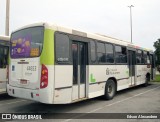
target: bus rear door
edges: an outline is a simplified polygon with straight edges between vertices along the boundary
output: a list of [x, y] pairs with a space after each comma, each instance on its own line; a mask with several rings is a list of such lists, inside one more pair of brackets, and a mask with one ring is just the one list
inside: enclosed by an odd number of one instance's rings
[[73, 101], [76, 100], [83, 98], [87, 97], [86, 96], [86, 66], [88, 61], [87, 58], [88, 55], [87, 50], [87, 43], [74, 41], [73, 43], [72, 41], [72, 52], [73, 68], [73, 82], [72, 99]]
[[128, 65], [129, 69], [129, 85], [131, 86], [136, 85], [135, 71], [136, 55], [135, 51], [129, 50], [128, 51], [128, 59], [129, 67]]

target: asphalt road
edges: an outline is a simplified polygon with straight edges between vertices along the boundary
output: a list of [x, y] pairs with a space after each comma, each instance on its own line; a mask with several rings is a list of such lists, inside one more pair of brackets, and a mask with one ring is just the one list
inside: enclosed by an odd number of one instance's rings
[[[84, 121], [76, 118], [81, 118], [86, 117], [90, 115], [92, 115], [94, 119], [87, 119], [86, 121], [95, 121], [96, 115], [103, 115], [98, 113], [158, 113], [160, 114], [160, 83], [151, 83], [150, 85], [146, 87], [140, 86], [132, 88], [125, 90], [119, 91], [113, 100], [107, 101], [106, 101], [101, 97], [99, 97], [91, 99], [76, 103], [63, 105], [51, 105], [43, 104], [32, 101], [16, 98], [11, 97], [6, 94], [1, 94], [0, 97], [0, 113], [17, 113], [21, 114], [24, 113], [37, 114], [46, 113], [45, 115], [50, 118], [56, 117], [63, 118], [65, 119], [58, 119], [40, 120], [43, 121], [62, 121], [69, 122], [80, 121]], [[127, 121], [131, 122], [135, 120], [139, 122], [140, 121], [149, 122], [151, 121], [160, 122], [160, 119], [151, 119], [153, 120], [145, 119], [120, 119], [119, 122]], [[112, 118], [116, 117], [118, 115], [116, 114], [111, 114]], [[108, 119], [108, 121], [117, 121], [116, 118], [114, 119]], [[102, 119], [98, 121], [103, 121], [107, 119], [102, 118], [104, 119]], [[67, 115], [65, 114], [60, 114], [61, 113], [68, 113]], [[69, 118], [68, 118], [64, 116], [69, 116]], [[60, 113], [58, 114], [54, 114], [56, 113]], [[103, 116], [107, 116], [107, 114], [106, 115]], [[82, 113], [80, 114], [77, 113]]]

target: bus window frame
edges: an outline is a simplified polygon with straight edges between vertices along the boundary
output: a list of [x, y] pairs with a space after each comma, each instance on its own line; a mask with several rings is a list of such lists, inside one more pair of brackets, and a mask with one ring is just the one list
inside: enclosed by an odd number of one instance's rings
[[106, 60], [105, 62], [99, 62], [98, 59], [98, 55], [97, 52], [98, 54], [97, 50], [98, 46], [97, 47], [98, 43], [103, 43], [104, 45], [104, 50], [106, 55], [106, 53], [105, 42], [97, 40], [96, 43], [96, 55], [97, 63], [98, 65], [102, 64], [102, 65], [106, 64]]
[[[72, 63], [72, 59], [71, 61], [72, 58], [71, 53], [72, 55], [71, 50], [72, 52], [71, 45], [71, 40], [69, 34], [62, 32], [56, 31], [54, 34], [54, 58], [55, 64], [60, 65], [71, 65]], [[57, 61], [56, 56], [57, 58], [56, 54], [57, 56], [56, 43], [56, 34], [60, 34], [67, 35], [69, 39], [69, 60], [65, 62], [61, 62]]]
[[[107, 43], [104, 44], [107, 45], [106, 44], [111, 45], [112, 45], [113, 49], [113, 59], [114, 59], [113, 63], [107, 62], [105, 63], [109, 65], [111, 64], [115, 64], [115, 45], [112, 43], [105, 42]], [[106, 46], [105, 47], [105, 51], [106, 50]], [[106, 53], [107, 52], [105, 52], [105, 53]]]
[[[143, 50], [139, 49], [137, 49], [136, 52], [136, 65], [145, 65], [144, 62], [142, 64], [143, 59], [144, 61], [143, 56]], [[141, 63], [137, 63], [137, 55], [138, 53], [139, 55], [138, 50], [142, 51], [142, 54]]]
[[[144, 50], [143, 51], [143, 57], [142, 55], [143, 59], [143, 63], [145, 64], [149, 64], [147, 62], [147, 54], [148, 52]], [[145, 59], [145, 54], [146, 56], [146, 62]]]
[[[89, 54], [88, 52], [89, 56], [88, 55], [89, 58], [90, 65], [91, 63], [92, 65], [97, 63], [97, 45], [96, 40], [92, 39], [89, 39], [89, 44], [88, 48], [90, 48], [88, 50]], [[92, 61], [91, 58], [91, 42], [92, 40], [95, 44], [95, 61]]]
[[[128, 51], [127, 46], [124, 46], [116, 44], [114, 46], [114, 52], [115, 50], [114, 59], [115, 57], [114, 61], [115, 59], [115, 64], [122, 65], [128, 65]], [[125, 47], [126, 49], [126, 56], [127, 62], [125, 63], [117, 63], [116, 60], [116, 46]]]
[[[92, 39], [90, 40], [94, 40], [96, 45], [96, 62], [95, 63], [91, 62], [91, 57], [89, 57], [90, 59], [90, 64], [93, 65], [115, 65], [115, 44], [113, 43], [103, 41], [99, 40]], [[104, 46], [106, 44], [110, 44], [114, 47], [113, 48], [114, 62], [112, 63], [104, 62], [103, 64], [102, 62], [100, 63], [98, 62], [97, 55], [97, 42], [104, 43]], [[106, 53], [106, 46], [105, 48], [105, 55]], [[89, 51], [90, 53], [90, 48]], [[89, 39], [90, 39], [90, 38], [89, 37]], [[90, 54], [89, 53], [89, 55], [90, 55]]]

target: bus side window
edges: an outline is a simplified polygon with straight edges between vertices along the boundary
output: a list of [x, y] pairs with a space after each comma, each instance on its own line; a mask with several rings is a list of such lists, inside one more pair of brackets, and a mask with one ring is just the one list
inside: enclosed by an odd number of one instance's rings
[[146, 64], [147, 64], [147, 52], [145, 51], [143, 51], [143, 63]]
[[142, 62], [142, 51], [141, 50], [137, 50], [136, 61], [137, 59], [137, 64], [141, 64]]
[[106, 62], [109, 63], [114, 63], [114, 54], [113, 45], [111, 44], [105, 44], [106, 50]]
[[56, 61], [59, 63], [64, 63], [69, 62], [69, 55], [70, 57], [69, 52], [69, 37], [68, 36], [64, 34], [56, 33], [55, 37], [56, 39], [56, 48], [55, 46], [56, 50]]
[[93, 64], [96, 60], [96, 46], [95, 41], [91, 40], [90, 42], [90, 46], [91, 50], [90, 49], [91, 53], [91, 61]]
[[101, 63], [105, 63], [105, 47], [104, 43], [97, 42], [97, 52], [98, 62]]
[[115, 51], [116, 57], [115, 55], [116, 63], [127, 63], [127, 51], [126, 47], [116, 46], [115, 47]]

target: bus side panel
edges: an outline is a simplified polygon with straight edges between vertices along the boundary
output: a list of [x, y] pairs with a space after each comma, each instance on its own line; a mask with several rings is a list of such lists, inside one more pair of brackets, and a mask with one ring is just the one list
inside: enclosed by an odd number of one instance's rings
[[114, 67], [116, 66], [102, 65], [89, 65], [89, 88], [88, 92], [89, 92], [88, 94], [89, 98], [93, 98], [99, 96], [104, 95], [105, 83], [107, 80], [109, 76], [110, 75], [106, 75], [106, 71], [107, 72], [109, 68]]
[[151, 68], [147, 68], [147, 65], [137, 65], [137, 85], [145, 83], [146, 79], [146, 74], [149, 73], [151, 74]]
[[137, 74], [137, 83], [135, 84], [139, 85], [143, 83], [142, 82], [144, 78], [143, 79], [143, 75], [142, 68], [143, 70], [143, 65], [136, 65], [137, 69], [136, 67], [137, 71], [136, 70]]
[[0, 75], [0, 81], [3, 81], [1, 82], [5, 81], [6, 83], [7, 79], [6, 80], [7, 72], [7, 68], [0, 68], [0, 73], [1, 77]]
[[71, 65], [55, 65], [55, 88], [54, 103], [70, 103], [72, 100], [72, 86], [73, 82], [72, 84], [73, 78], [73, 66]]
[[128, 66], [126, 65], [90, 65], [89, 68], [89, 98], [92, 98], [98, 96], [104, 95], [105, 86], [106, 82], [109, 78], [114, 77], [116, 80], [117, 78], [117, 83], [118, 87], [117, 90], [119, 90], [123, 89], [128, 88], [130, 84], [128, 79], [129, 75], [128, 73], [129, 69], [128, 71]]
[[3, 68], [5, 69], [0, 69], [0, 76], [1, 74], [0, 79], [0, 94], [2, 92], [6, 92], [6, 90], [7, 78], [6, 79], [7, 75], [7, 68]]
[[54, 31], [49, 29], [45, 29], [44, 35], [44, 39], [43, 48], [40, 58], [40, 62], [41, 64], [50, 65], [54, 65]]
[[117, 63], [115, 70], [112, 70], [112, 72], [114, 75], [117, 81], [117, 91], [128, 88], [130, 87], [131, 83], [129, 80], [129, 69], [128, 65], [124, 64], [125, 65], [118, 65]]
[[44, 34], [44, 39], [43, 48], [40, 58], [40, 62], [41, 66], [43, 64], [47, 67], [48, 71], [48, 84], [47, 88], [41, 89], [40, 88], [40, 92], [39, 92], [41, 96], [40, 96], [39, 100], [44, 103], [51, 103], [53, 104], [54, 91], [54, 87], [55, 83], [54, 85], [55, 73], [55, 69], [54, 64], [55, 64], [54, 60], [55, 56], [54, 49], [54, 32], [56, 31], [49, 29], [45, 29]]

